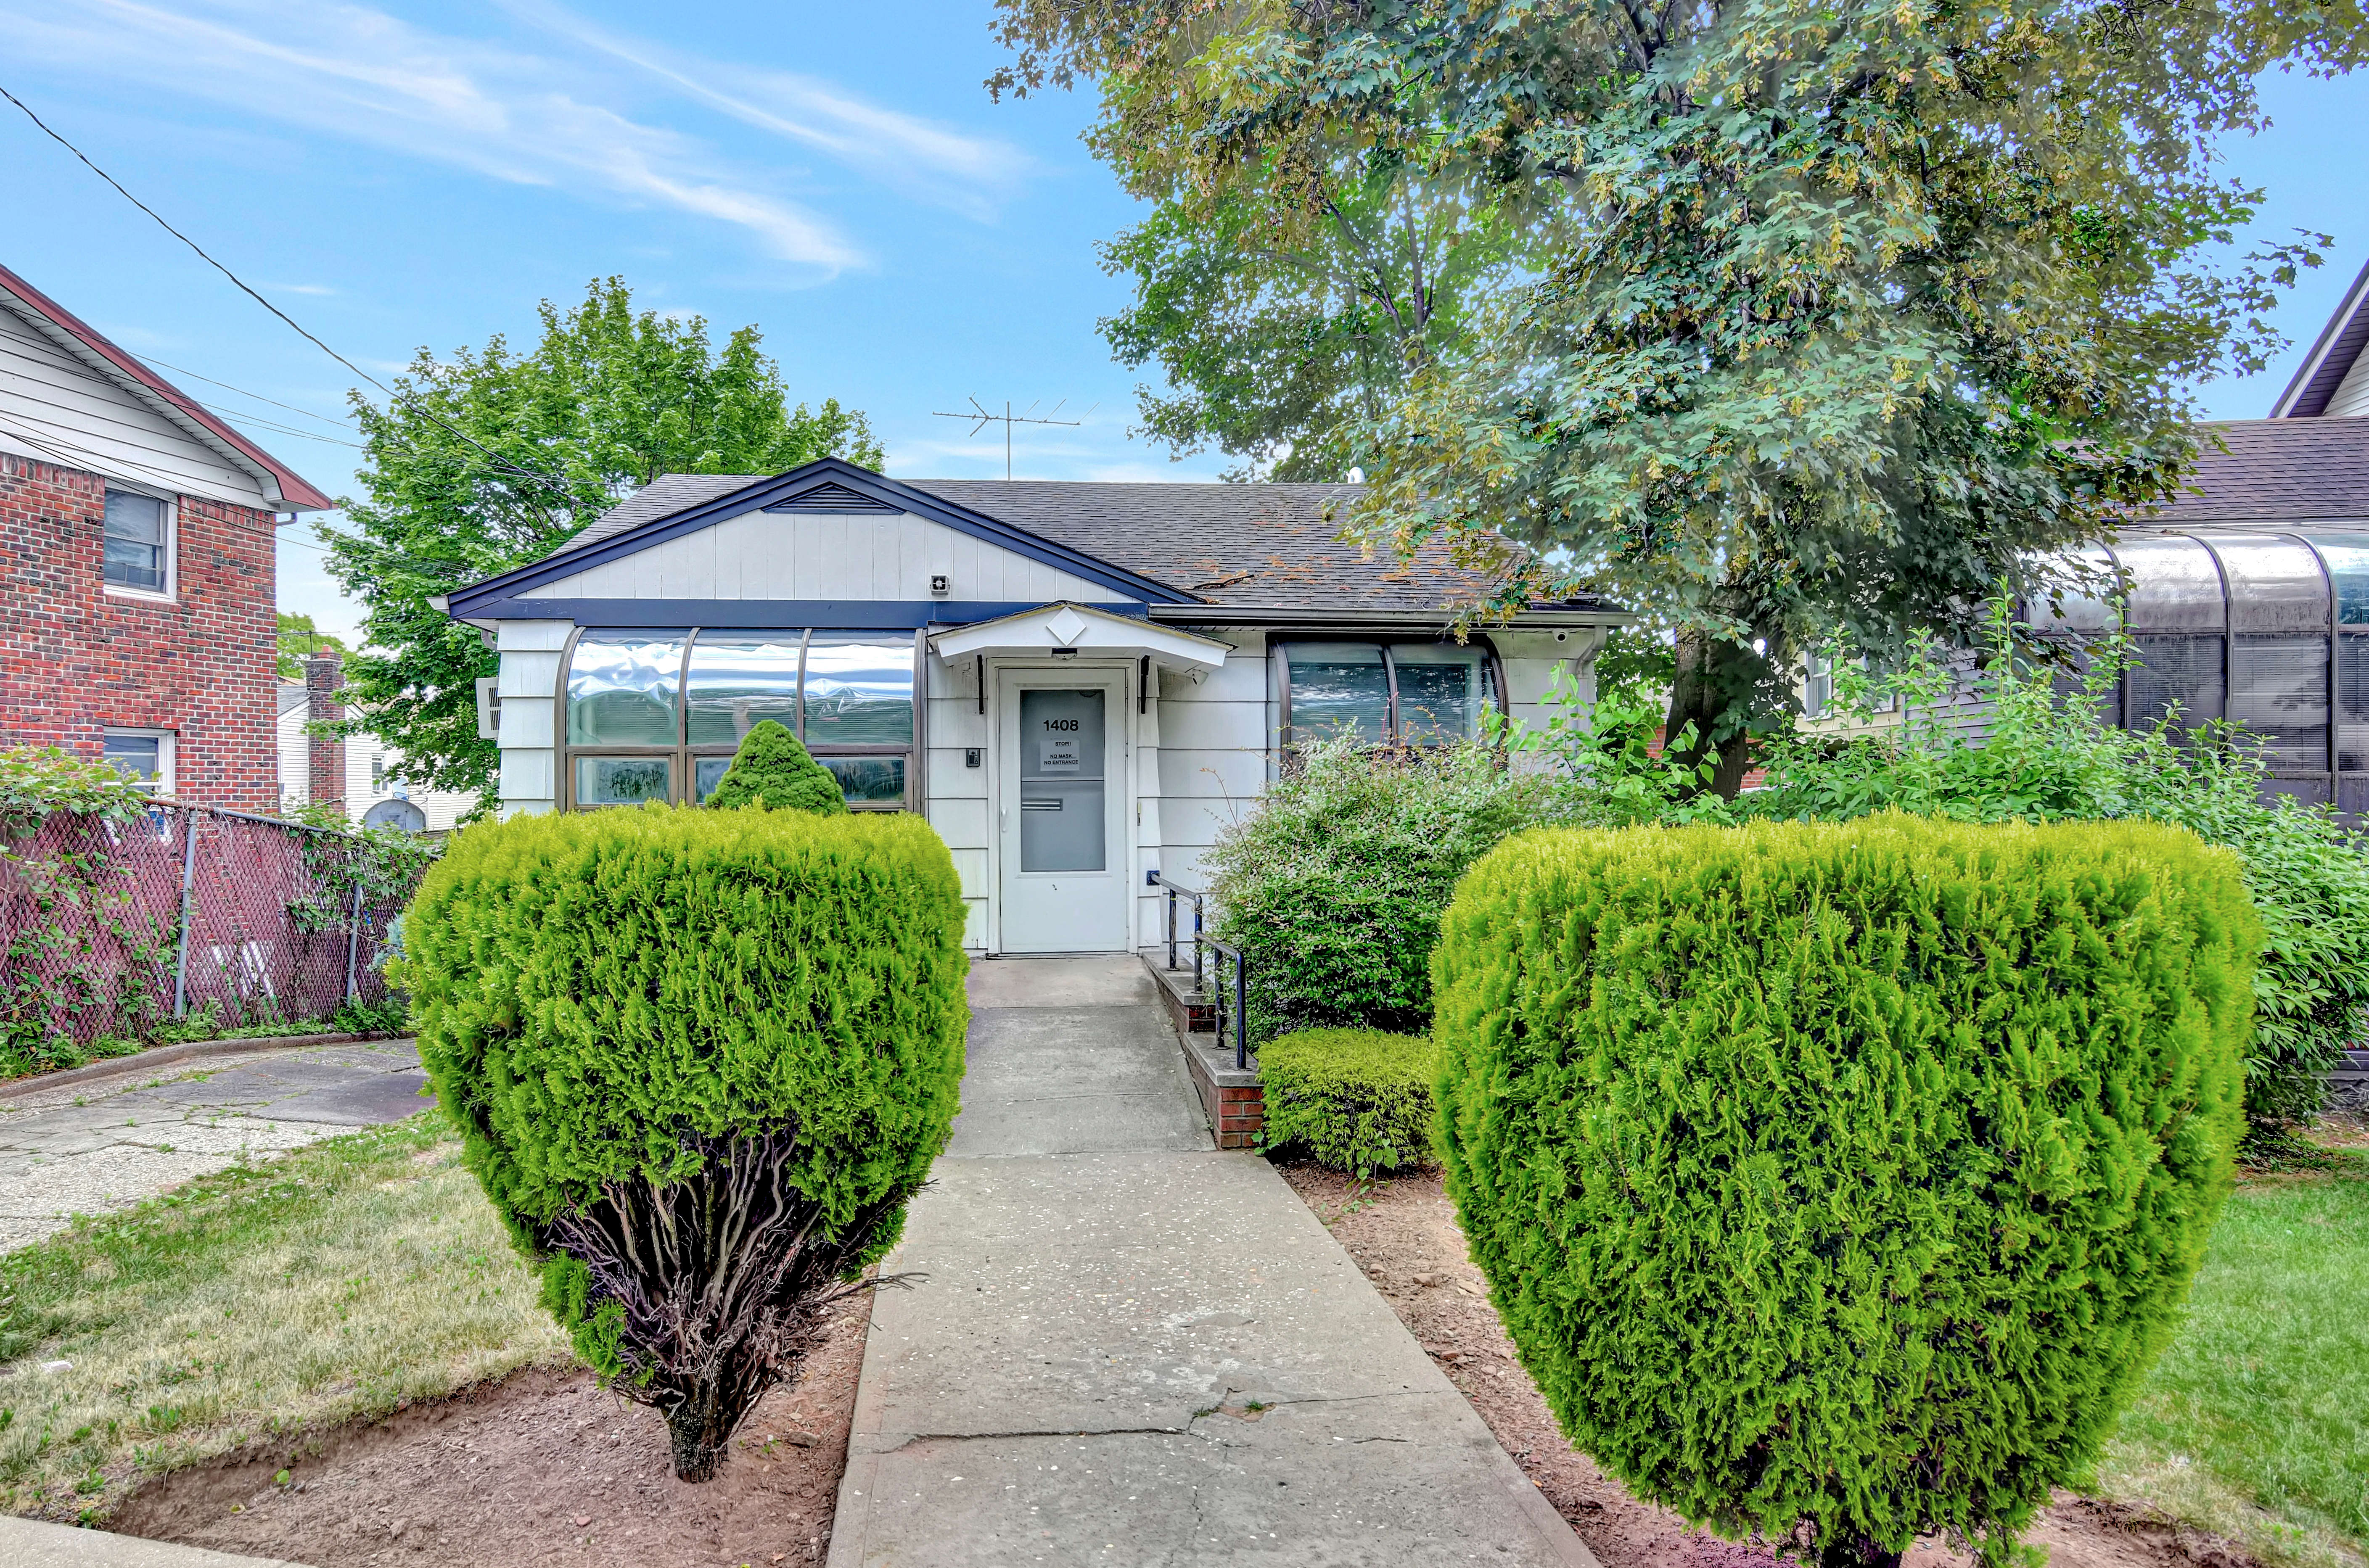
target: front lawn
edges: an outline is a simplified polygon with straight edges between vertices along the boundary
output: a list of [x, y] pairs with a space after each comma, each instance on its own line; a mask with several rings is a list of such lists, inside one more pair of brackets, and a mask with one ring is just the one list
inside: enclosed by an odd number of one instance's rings
[[2106, 1495], [2146, 1503], [2241, 1541], [2263, 1557], [2318, 1564], [2358, 1562], [2369, 1556], [2369, 1160], [2354, 1153], [2330, 1174], [2253, 1179], [2241, 1183], [2214, 1233], [2183, 1327], [2151, 1375], [2100, 1466], [2099, 1487]]
[[431, 1112], [402, 1123], [326, 1140], [266, 1163], [233, 1166], [123, 1214], [95, 1220], [0, 1259], [0, 1509], [58, 1517], [97, 1517], [120, 1500], [138, 1474], [186, 1465], [255, 1437], [321, 1427], [502, 1375], [530, 1363], [572, 1359], [441, 1115]]

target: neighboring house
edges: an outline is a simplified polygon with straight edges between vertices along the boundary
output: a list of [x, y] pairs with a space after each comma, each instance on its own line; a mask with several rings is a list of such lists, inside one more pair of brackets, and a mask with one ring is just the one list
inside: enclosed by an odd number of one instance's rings
[[109, 759], [150, 790], [197, 802], [269, 812], [279, 801], [271, 690], [275, 678], [275, 527], [280, 517], [329, 507], [329, 498], [218, 418], [4, 267], [0, 270], [0, 744], [59, 746], [86, 757]]
[[391, 775], [395, 749], [370, 734], [332, 740], [312, 735], [306, 727], [317, 712], [313, 697], [316, 683], [324, 698], [317, 714], [326, 720], [345, 717], [344, 706], [336, 694], [341, 684], [335, 653], [307, 661], [308, 681], [280, 680], [278, 684], [277, 746], [280, 784], [280, 808], [288, 812], [316, 798], [338, 802], [348, 820], [369, 826], [397, 827], [408, 831], [447, 832], [477, 804], [475, 793], [427, 789], [399, 782]]
[[1259, 795], [1289, 749], [1313, 735], [1345, 728], [1379, 743], [1418, 746], [1476, 734], [1488, 706], [1532, 717], [1557, 666], [1591, 696], [1593, 654], [1622, 613], [1593, 600], [1541, 606], [1455, 641], [1453, 603], [1471, 603], [1488, 586], [1430, 555], [1410, 568], [1341, 543], [1326, 509], [1355, 495], [1347, 486], [893, 480], [828, 459], [775, 477], [663, 475], [544, 560], [451, 595], [440, 607], [497, 637], [503, 814], [705, 797], [750, 726], [771, 717], [796, 729], [857, 808], [923, 812], [952, 848], [970, 909], [967, 943], [983, 952], [1119, 952], [1157, 940], [1162, 915], [1152, 871], [1197, 885], [1202, 852]]

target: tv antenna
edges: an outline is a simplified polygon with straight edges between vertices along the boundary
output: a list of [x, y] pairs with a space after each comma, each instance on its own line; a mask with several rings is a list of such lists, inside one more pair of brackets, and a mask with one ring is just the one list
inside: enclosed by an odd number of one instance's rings
[[[933, 417], [959, 418], [977, 421], [968, 435], [975, 438], [988, 424], [1000, 422], [1005, 426], [1007, 454], [1007, 481], [1013, 478], [1013, 427], [1019, 423], [1071, 427], [1081, 426], [1083, 419], [1066, 421], [1052, 418], [1067, 401], [1063, 399], [1044, 418], [1032, 418], [1035, 402], [1018, 415], [1013, 414], [1011, 402], [1007, 399], [1002, 413], [990, 412], [972, 397], [973, 410], [967, 412], [948, 412], [933, 411]], [[1090, 416], [1098, 403], [1085, 412]]]

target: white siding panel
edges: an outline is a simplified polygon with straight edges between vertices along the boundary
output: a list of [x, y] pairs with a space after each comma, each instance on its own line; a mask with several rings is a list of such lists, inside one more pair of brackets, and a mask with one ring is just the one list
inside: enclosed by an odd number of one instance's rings
[[561, 655], [558, 651], [505, 651], [500, 656], [497, 692], [506, 701], [512, 698], [549, 698], [555, 692]]
[[1167, 697], [1160, 703], [1163, 743], [1179, 748], [1258, 750], [1263, 747], [1267, 707], [1264, 702], [1219, 701], [1184, 701]]
[[497, 648], [503, 653], [535, 651], [557, 652], [565, 648], [567, 637], [573, 629], [573, 623], [564, 620], [508, 620], [497, 623]]
[[505, 697], [499, 709], [498, 743], [505, 750], [525, 749], [548, 749], [555, 746], [555, 721], [556, 704], [549, 695]]
[[2336, 418], [2356, 417], [2369, 413], [2369, 353], [2364, 353], [2358, 359], [2340, 383], [2324, 412], [2324, 417]]
[[950, 850], [950, 856], [957, 871], [962, 889], [967, 898], [985, 899], [989, 885], [988, 853], [984, 848]]
[[501, 792], [505, 804], [519, 805], [541, 801], [546, 807], [556, 799], [554, 752], [547, 749], [505, 750], [501, 752], [500, 770]]
[[983, 853], [990, 844], [988, 807], [984, 797], [936, 797], [930, 802], [929, 816], [932, 825], [950, 848], [976, 849]]
[[115, 477], [135, 485], [261, 508], [270, 507], [256, 478], [93, 369], [62, 350], [8, 310], [0, 309], [0, 444], [12, 452]]

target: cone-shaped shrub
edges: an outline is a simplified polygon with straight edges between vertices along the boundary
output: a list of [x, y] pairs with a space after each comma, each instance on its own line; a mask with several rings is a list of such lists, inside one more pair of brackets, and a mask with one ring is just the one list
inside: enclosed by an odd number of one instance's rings
[[406, 966], [421, 1055], [441, 1102], [463, 1125], [468, 1162], [544, 1278], [545, 1299], [587, 1360], [621, 1391], [664, 1412], [682, 1479], [709, 1478], [739, 1419], [803, 1355], [818, 1308], [894, 1242], [904, 1208], [947, 1139], [964, 1064], [963, 898], [948, 852], [925, 821], [907, 815], [717, 812], [658, 807], [522, 818], [464, 830], [425, 880], [406, 918]]
[[2089, 1460], [2171, 1331], [2230, 1179], [2259, 934], [2234, 857], [2171, 827], [2134, 823], [1980, 827], [1889, 816], [1848, 824], [1535, 832], [1500, 845], [1461, 884], [1435, 956], [1440, 1153], [1467, 1238], [1524, 1361], [1572, 1440], [1639, 1492], [1725, 1534], [1791, 1538], [1829, 1563], [1888, 1561], [1918, 1534], [1947, 1529], [1999, 1561], [2049, 1490]]
[[848, 813], [842, 787], [834, 774], [815, 761], [791, 731], [775, 720], [764, 720], [752, 727], [742, 739], [730, 766], [704, 803], [713, 807], [754, 807], [837, 815]]
[[1362, 1177], [1415, 1167], [1428, 1155], [1435, 1108], [1431, 1083], [1436, 1074], [1436, 1049], [1431, 1037], [1358, 1029], [1320, 1028], [1287, 1034], [1262, 1046], [1257, 1059], [1265, 1108], [1263, 1141], [1271, 1150], [1303, 1149], [1321, 1164]]

